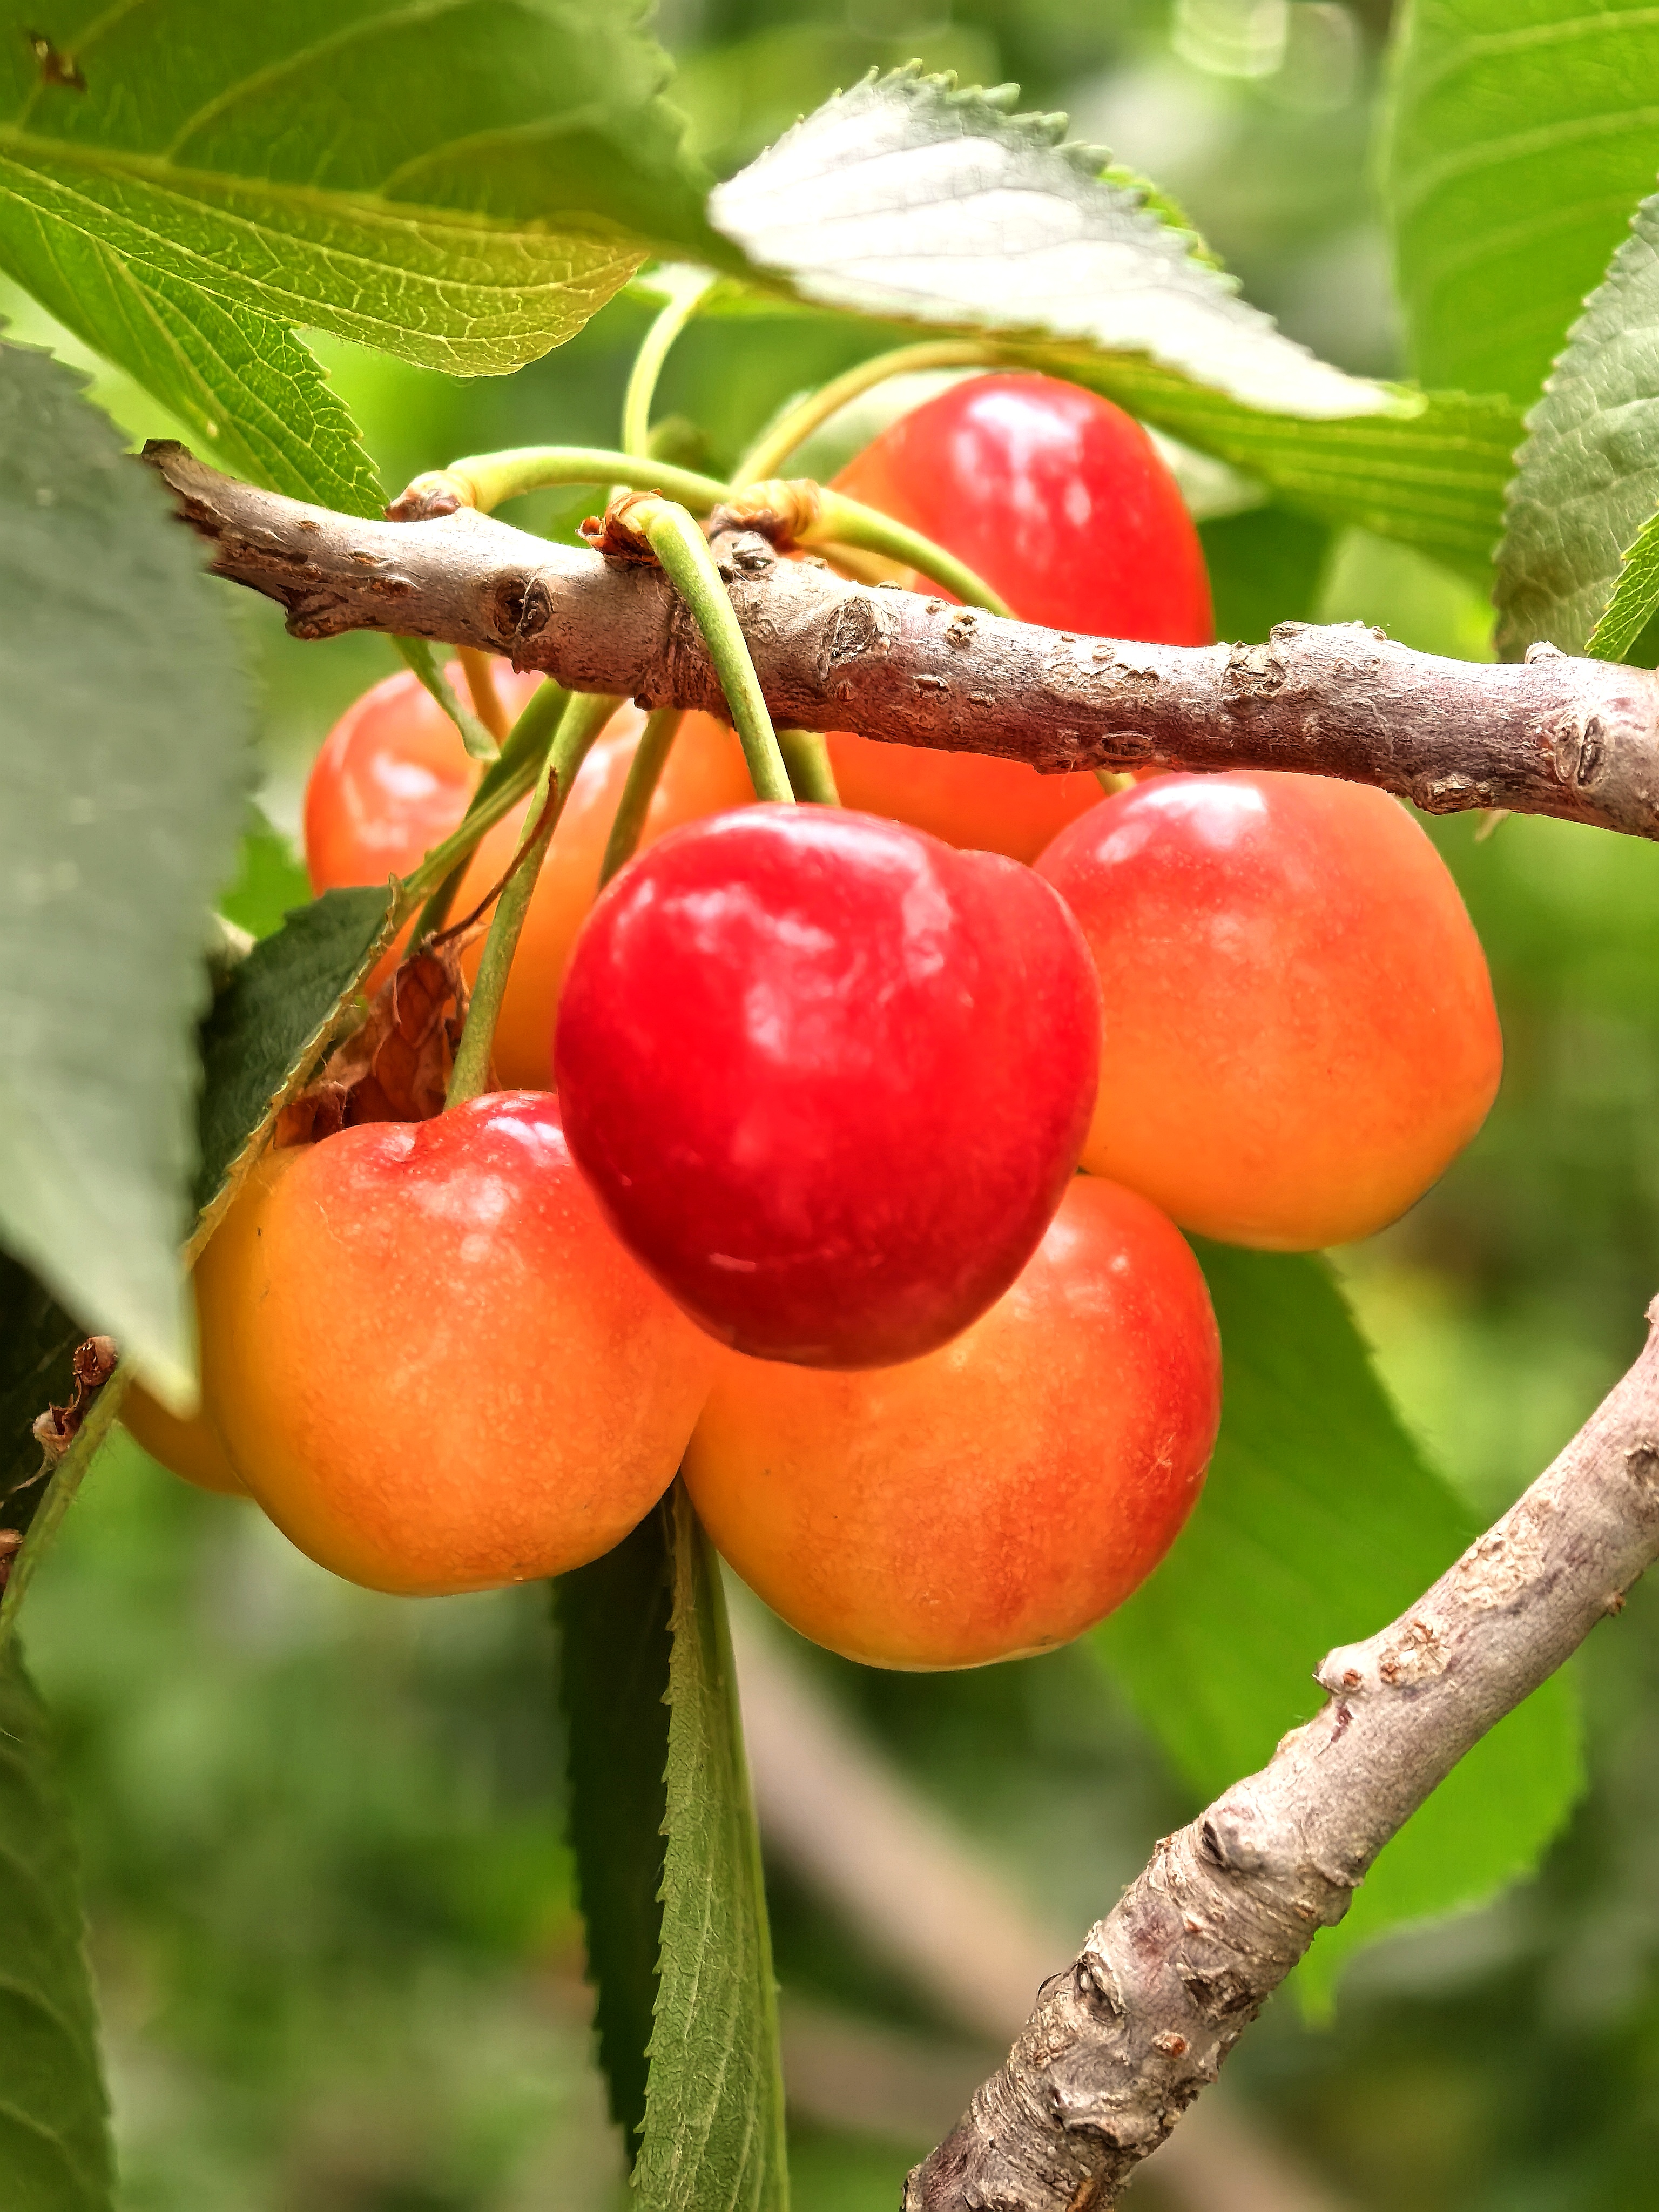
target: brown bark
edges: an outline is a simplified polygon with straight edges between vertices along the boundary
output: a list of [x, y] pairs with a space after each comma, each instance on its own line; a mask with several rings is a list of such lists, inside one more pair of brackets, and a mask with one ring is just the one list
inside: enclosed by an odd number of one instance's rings
[[959, 2125], [908, 2180], [904, 2212], [1092, 2212], [1112, 2204], [1137, 2163], [1158, 2146], [1320, 1929], [1340, 1920], [1376, 1855], [1477, 1740], [1554, 1671], [1659, 1554], [1659, 1337], [1652, 1334], [1637, 1362], [1554, 1463], [1413, 1607], [1370, 1640], [1331, 1652], [1316, 1672], [1330, 1700], [1313, 1720], [1285, 1737], [1267, 1768], [1234, 1785], [1187, 1828], [1164, 1841], [1115, 1910], [1091, 1930], [1076, 1961], [1047, 1983], [1004, 2068], [978, 2090]]
[[[1488, 807], [1549, 815], [1647, 837], [1659, 836], [1659, 678], [1652, 672], [1566, 657], [1540, 647], [1521, 666], [1468, 665], [1413, 652], [1361, 625], [1280, 624], [1268, 645], [1179, 647], [1098, 640], [1003, 620], [919, 593], [850, 584], [813, 562], [784, 560], [756, 534], [728, 531], [714, 544], [776, 722], [1023, 760], [1044, 772], [1157, 764], [1302, 770], [1382, 786], [1436, 813]], [[659, 569], [536, 539], [469, 509], [416, 522], [356, 520], [236, 483], [173, 445], [149, 449], [187, 518], [213, 544], [215, 569], [283, 603], [295, 635], [313, 639], [369, 628], [501, 652], [577, 690], [632, 695], [644, 705], [724, 709], [721, 691], [699, 635]]]

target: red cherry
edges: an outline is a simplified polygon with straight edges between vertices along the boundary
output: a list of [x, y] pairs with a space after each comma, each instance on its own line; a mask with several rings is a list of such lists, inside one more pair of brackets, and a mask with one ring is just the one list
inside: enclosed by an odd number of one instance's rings
[[629, 866], [598, 902], [568, 970], [556, 1042], [556, 1074], [570, 1149], [627, 1245], [704, 1328], [749, 1353], [820, 1367], [871, 1366], [919, 1356], [955, 1336], [1002, 1293], [1035, 1249], [1074, 1168], [1096, 1083], [1099, 995], [1081, 940], [1063, 906], [1030, 872], [992, 854], [963, 854], [902, 825], [838, 810], [763, 805], [678, 830]]
[[[1179, 644], [1207, 644], [1214, 635], [1208, 584], [1200, 539], [1173, 477], [1143, 427], [1109, 401], [1064, 382], [1032, 374], [997, 374], [962, 381], [890, 425], [835, 479], [837, 488], [920, 530], [973, 567], [1023, 619], [1077, 633]], [[959, 846], [984, 848], [1030, 861], [1068, 823], [1098, 802], [1100, 788], [1091, 774], [1043, 777], [1019, 763], [890, 744], [837, 732], [828, 742], [843, 801], [909, 822]]]
[[1187, 1226], [1228, 1241], [1272, 1249], [1310, 1249], [1358, 1238], [1382, 1227], [1413, 1202], [1480, 1128], [1498, 1086], [1503, 1046], [1483, 951], [1452, 878], [1425, 832], [1400, 803], [1374, 788], [1286, 773], [1163, 776], [1113, 797], [1055, 840], [1036, 865], [1078, 915], [1105, 986], [1107, 1013], [1100, 1090], [1083, 1164], [1142, 1192]]
[[1221, 1377], [1218, 1340], [1204, 1279], [1188, 1247], [1165, 1217], [1129, 1191], [1091, 1177], [1073, 1177], [1036, 1253], [1006, 1295], [954, 1343], [923, 1358], [870, 1374], [825, 1374], [726, 1355], [688, 1449], [684, 1474], [699, 1514], [725, 1558], [769, 1605], [801, 1633], [863, 1662], [909, 1668], [966, 1667], [1032, 1652], [1066, 1641], [1121, 1603], [1164, 1554], [1196, 1499], [1218, 1428]]

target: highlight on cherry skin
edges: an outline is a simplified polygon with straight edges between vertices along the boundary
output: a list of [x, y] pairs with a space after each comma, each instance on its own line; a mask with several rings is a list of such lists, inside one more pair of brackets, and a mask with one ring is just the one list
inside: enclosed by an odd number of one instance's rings
[[205, 1409], [242, 1483], [300, 1550], [348, 1580], [390, 1592], [422, 1595], [485, 1589], [556, 1574], [599, 1556], [624, 1536], [669, 1486], [709, 1384], [717, 1351], [620, 1247], [571, 1162], [550, 1095], [485, 1096], [426, 1122], [369, 1124], [264, 1157], [202, 1255], [196, 1271]]
[[[372, 687], [336, 723], [313, 764], [304, 802], [304, 844], [313, 890], [385, 882], [390, 874], [406, 874], [459, 823], [482, 769], [464, 750], [459, 732], [411, 672], [399, 672]], [[645, 718], [641, 710], [624, 703], [593, 748], [573, 785], [531, 902], [495, 1033], [494, 1064], [504, 1086], [540, 1090], [550, 1086], [551, 1020], [574, 941], [596, 894], [605, 848]], [[736, 733], [710, 716], [687, 714], [663, 771], [641, 834], [642, 848], [685, 821], [753, 800]], [[482, 838], [452, 910], [458, 920], [482, 900], [509, 866], [525, 823], [522, 805]], [[502, 662], [495, 678], [504, 703], [516, 716], [542, 679], [515, 673]], [[393, 951], [367, 981], [371, 994], [392, 971]], [[478, 945], [462, 957], [470, 982], [483, 950]]]
[[858, 1367], [913, 1358], [949, 1340], [1004, 1292], [1036, 1247], [1076, 1166], [1097, 1080], [1101, 1000], [1083, 939], [1062, 902], [1032, 872], [996, 854], [961, 853], [903, 825], [845, 810], [768, 805], [714, 817], [677, 831], [623, 869], [597, 903], [572, 956], [556, 1036], [556, 1076], [571, 1151], [623, 1243], [707, 1331], [749, 1353], [815, 1366]]
[[[1175, 479], [1143, 426], [1107, 400], [1059, 380], [1029, 373], [998, 373], [965, 379], [905, 415], [878, 435], [834, 480], [836, 488], [919, 530], [968, 563], [1025, 620], [1083, 635], [1200, 646], [1214, 639], [1209, 585], [1200, 539]], [[1100, 786], [1090, 772], [1042, 776], [1022, 763], [886, 744], [843, 732], [827, 741], [843, 802], [905, 821], [959, 847], [993, 850], [1030, 862], [1060, 830], [1099, 802]], [[949, 599], [929, 582], [917, 586]]]
[[1420, 824], [1391, 796], [1367, 787], [1294, 774], [1164, 775], [1116, 794], [1061, 834], [1036, 864], [1077, 915], [1105, 986], [1109, 1012], [1098, 1095], [1082, 1164], [1141, 1192], [1187, 1227], [1225, 1241], [1270, 1249], [1311, 1249], [1357, 1239], [1383, 1227], [1414, 1202], [1478, 1131], [1497, 1093], [1503, 1045], [1484, 952], [1452, 878]]
[[698, 1514], [726, 1561], [775, 1611], [801, 1633], [856, 1661], [903, 1668], [960, 1668], [1033, 1653], [1066, 1642], [1120, 1605], [1161, 1559], [1195, 1503], [1218, 1430], [1221, 1378], [1219, 1343], [1204, 1277], [1180, 1232], [1149, 1202], [1111, 1182], [1073, 1176], [1039, 1248], [1009, 1291], [961, 1337], [921, 1359], [868, 1372], [829, 1373], [726, 1354], [688, 1450], [684, 1475]]

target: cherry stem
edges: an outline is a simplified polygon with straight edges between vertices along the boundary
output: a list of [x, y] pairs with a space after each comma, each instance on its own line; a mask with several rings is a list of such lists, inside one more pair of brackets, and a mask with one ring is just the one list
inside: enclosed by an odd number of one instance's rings
[[797, 541], [802, 544], [848, 546], [897, 561], [922, 574], [960, 600], [1004, 617], [1012, 617], [1012, 610], [998, 593], [963, 562], [923, 534], [870, 507], [825, 487], [818, 495], [818, 519]]
[[498, 746], [506, 739], [512, 720], [495, 686], [495, 656], [478, 647], [462, 646], [456, 648], [475, 712]]
[[480, 781], [461, 823], [450, 836], [431, 849], [403, 884], [405, 901], [426, 900], [410, 941], [414, 947], [443, 927], [476, 846], [486, 832], [512, 811], [537, 780], [552, 732], [570, 696], [556, 684], [545, 681], [532, 696], [507, 737], [499, 757]]
[[687, 605], [703, 636], [740, 738], [757, 799], [792, 804], [794, 795], [747, 644], [702, 530], [685, 508], [668, 500], [648, 496], [635, 499], [627, 510], [627, 525], [643, 537]]
[[446, 1111], [479, 1096], [489, 1087], [493, 1039], [511, 964], [543, 862], [572, 784], [592, 744], [622, 702], [618, 696], [577, 694], [568, 698], [536, 782], [524, 839], [496, 902], [446, 1096]]
[[488, 726], [461, 703], [438, 665], [430, 643], [424, 638], [398, 635], [392, 641], [404, 662], [459, 732], [468, 756], [493, 763], [500, 750]]
[[651, 802], [684, 716], [684, 710], [670, 708], [655, 710], [647, 717], [629, 767], [606, 844], [598, 878], [602, 889], [636, 852]]
[[613, 485], [659, 492], [697, 513], [704, 513], [730, 496], [731, 487], [721, 481], [660, 461], [605, 448], [553, 446], [523, 447], [459, 459], [445, 469], [415, 478], [401, 499], [416, 504], [441, 492], [449, 495], [459, 504], [488, 514], [505, 501], [538, 490], [572, 484]]
[[823, 735], [799, 728], [778, 729], [776, 735], [795, 796], [799, 801], [836, 806], [842, 804]]
[[777, 475], [787, 459], [809, 435], [852, 400], [890, 377], [933, 368], [994, 366], [1004, 355], [995, 345], [979, 340], [945, 340], [916, 343], [878, 356], [854, 367], [789, 409], [768, 428], [733, 470], [734, 482], [742, 486]]
[[674, 342], [696, 313], [703, 297], [717, 279], [711, 270], [667, 270], [661, 273], [672, 296], [651, 325], [635, 359], [625, 392], [622, 418], [622, 446], [626, 455], [648, 457], [650, 411], [661, 368]]

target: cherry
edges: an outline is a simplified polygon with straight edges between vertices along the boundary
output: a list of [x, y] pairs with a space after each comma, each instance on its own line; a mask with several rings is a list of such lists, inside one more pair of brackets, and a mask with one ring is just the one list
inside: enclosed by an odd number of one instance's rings
[[1093, 1177], [1074, 1177], [1039, 1248], [1011, 1290], [962, 1337], [926, 1358], [876, 1372], [831, 1375], [726, 1354], [687, 1451], [684, 1480], [711, 1537], [738, 1574], [800, 1633], [863, 1662], [906, 1668], [963, 1667], [1031, 1653], [1066, 1641], [1121, 1603], [1164, 1554], [1195, 1501], [1218, 1429], [1220, 1350], [1205, 1281], [1188, 1247], [1167, 1218], [1134, 1194]]
[[202, 1255], [197, 1271], [205, 1408], [245, 1486], [301, 1550], [348, 1579], [394, 1593], [431, 1594], [481, 1589], [555, 1574], [598, 1556], [623, 1536], [668, 1486], [708, 1386], [715, 1352], [615, 1240], [568, 1157], [552, 1097], [522, 1093], [483, 1097], [428, 1122], [352, 1127], [313, 1146], [267, 1152]]
[[1029, 871], [996, 855], [960, 854], [905, 826], [837, 809], [765, 805], [718, 816], [675, 832], [622, 872], [597, 903], [571, 957], [556, 1039], [556, 1077], [571, 1149], [625, 1243], [705, 1329], [749, 1352], [819, 1366], [852, 1367], [911, 1358], [954, 1336], [1006, 1289], [1037, 1244], [1075, 1165], [1092, 1097], [1099, 1030], [1098, 993], [1080, 940], [1061, 902]]
[[[1023, 619], [1080, 634], [1182, 644], [1208, 644], [1214, 632], [1200, 542], [1172, 476], [1142, 426], [1109, 402], [1066, 382], [1026, 373], [982, 375], [956, 384], [890, 426], [835, 479], [837, 488], [918, 529], [968, 562]], [[837, 732], [828, 742], [843, 801], [911, 823], [958, 846], [984, 848], [1030, 861], [1060, 829], [1098, 802], [1100, 788], [1091, 774], [1042, 777], [1021, 763], [904, 747]]]
[[221, 1441], [204, 1411], [186, 1418], [173, 1414], [137, 1382], [130, 1385], [121, 1401], [119, 1420], [140, 1447], [161, 1466], [199, 1488], [223, 1494], [246, 1496], [245, 1488], [233, 1468]]
[[1117, 794], [1060, 835], [1036, 864], [1078, 915], [1104, 984], [1108, 1008], [1099, 1093], [1083, 1164], [1143, 1193], [1186, 1226], [1225, 1240], [1272, 1249], [1310, 1249], [1364, 1237], [1394, 1219], [1423, 1192], [1481, 1126], [1501, 1077], [1502, 1044], [1484, 953], [1451, 877], [1423, 830], [1395, 799], [1373, 788], [1295, 774], [1165, 775]]
[[[382, 881], [409, 871], [459, 823], [481, 770], [466, 755], [454, 726], [410, 673], [402, 672], [372, 687], [337, 721], [314, 761], [303, 812], [306, 853], [313, 890]], [[550, 1083], [550, 1022], [572, 943], [595, 894], [606, 840], [644, 720], [639, 710], [624, 705], [592, 750], [572, 788], [529, 908], [495, 1035], [495, 1064], [501, 1081], [514, 1087], [544, 1089]], [[648, 844], [679, 823], [753, 799], [735, 733], [708, 716], [691, 714], [680, 729], [648, 813], [641, 843]], [[523, 807], [483, 839], [453, 910], [458, 919], [484, 896], [509, 864], [524, 823]], [[496, 679], [510, 712], [520, 712], [540, 679], [503, 670]], [[395, 952], [368, 981], [371, 994], [391, 971]], [[476, 945], [462, 962], [470, 981], [482, 951]]]

